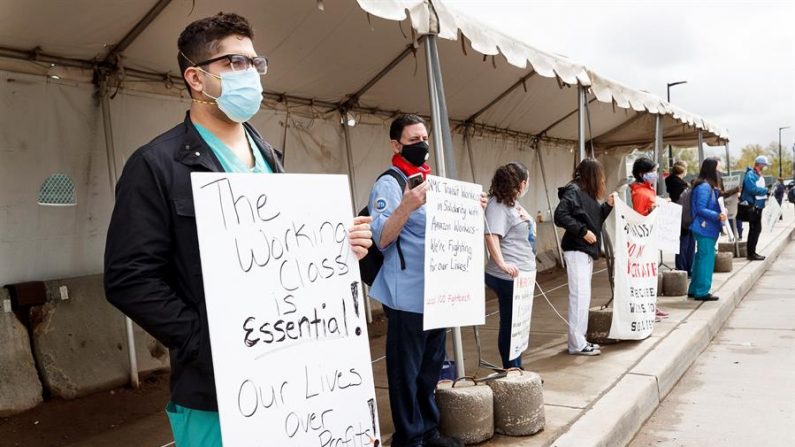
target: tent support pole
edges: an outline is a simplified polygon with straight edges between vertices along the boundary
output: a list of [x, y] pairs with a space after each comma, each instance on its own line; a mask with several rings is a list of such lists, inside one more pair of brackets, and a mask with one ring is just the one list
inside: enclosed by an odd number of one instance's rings
[[110, 51], [104, 59], [105, 62], [116, 63], [121, 53], [127, 49], [137, 38], [160, 14], [169, 4], [172, 0], [159, 0], [146, 14]]
[[[340, 110], [341, 122], [345, 143], [347, 162], [349, 185], [351, 191], [352, 209], [355, 216], [357, 213], [357, 199], [355, 173], [351, 143], [350, 130], [347, 121], [347, 110], [342, 109]], [[372, 313], [371, 304], [369, 298], [369, 294], [368, 290], [364, 288], [364, 299], [363, 299], [365, 310], [366, 319], [367, 323], [372, 323]], [[368, 287], [363, 284], [363, 288]]]
[[285, 99], [285, 112], [284, 127], [281, 144], [280, 150], [282, 151], [282, 165], [286, 170], [286, 150], [288, 137], [289, 121], [290, 117], [289, 106], [286, 97]]
[[[440, 177], [457, 178], [457, 175], [444, 93], [436, 39], [435, 35], [429, 34], [425, 40], [426, 60], [427, 73], [432, 116], [434, 141], [434, 150]], [[453, 327], [452, 331], [453, 337], [453, 346], [457, 377], [463, 377], [465, 373], [463, 347], [460, 327]]]
[[666, 196], [665, 183], [660, 181], [662, 177], [662, 158], [663, 146], [662, 123], [662, 114], [655, 114], [655, 131], [654, 154], [654, 161], [657, 165], [657, 171], [658, 177], [655, 183], [655, 189], [660, 196], [664, 197]]
[[[115, 197], [115, 190], [118, 177], [117, 175], [115, 149], [113, 138], [109, 95], [106, 77], [100, 83], [100, 87], [101, 98], [100, 103], [103, 121], [103, 126], [107, 158], [109, 179], [111, 191], [111, 197]], [[131, 319], [125, 315], [125, 326], [128, 352], [130, 384], [135, 389], [140, 388], [135, 342], [133, 328]]]
[[578, 115], [578, 161], [583, 161], [586, 157], [585, 143], [586, 121], [586, 92], [584, 87], [578, 84], [578, 107], [577, 111]]
[[470, 127], [466, 126], [464, 129], [464, 143], [469, 157], [471, 174], [473, 183], [477, 183], [475, 172], [474, 164], [474, 160], [471, 142]]
[[[545, 173], [543, 158], [540, 147], [536, 147], [537, 157], [539, 162], [539, 166], [541, 171], [542, 179], [545, 191], [545, 197], [548, 207], [548, 211], [551, 219], [553, 215], [553, 211], [551, 206], [551, 202], [549, 196], [549, 192], [548, 185]], [[556, 229], [552, 221], [553, 225], [552, 229], [556, 244], [556, 247], [561, 267], [565, 267], [565, 263], [562, 250]]]
[[702, 165], [705, 158], [704, 150], [703, 131], [699, 129], [698, 134], [698, 150], [699, 170], [701, 165]]
[[[731, 219], [733, 235], [734, 235], [734, 251], [735, 257], [740, 257], [739, 241], [738, 232], [736, 224], [737, 219], [736, 212], [734, 216], [727, 216]], [[726, 166], [725, 171], [729, 174], [727, 175], [732, 175], [731, 165], [730, 150], [729, 143], [728, 140], [725, 144], [726, 160]]]

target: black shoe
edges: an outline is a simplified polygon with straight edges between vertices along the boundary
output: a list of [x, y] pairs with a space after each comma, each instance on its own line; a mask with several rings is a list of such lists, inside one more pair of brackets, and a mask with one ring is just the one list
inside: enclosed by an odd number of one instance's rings
[[719, 300], [719, 297], [711, 294], [707, 294], [707, 295], [700, 297], [695, 297], [696, 300], [703, 301], [715, 301]]
[[756, 254], [754, 254], [747, 257], [747, 260], [752, 261], [762, 261], [766, 259], [766, 258], [767, 257]]
[[424, 445], [430, 447], [464, 447], [464, 443], [456, 438], [444, 436], [437, 432], [435, 435], [424, 442]]
[[690, 293], [688, 293], [687, 296], [689, 298], [695, 298], [695, 295], [694, 295]]

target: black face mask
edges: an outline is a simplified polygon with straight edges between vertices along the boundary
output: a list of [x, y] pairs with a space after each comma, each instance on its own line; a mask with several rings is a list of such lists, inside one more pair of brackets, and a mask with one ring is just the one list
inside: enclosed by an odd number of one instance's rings
[[429, 147], [428, 143], [424, 141], [421, 141], [410, 145], [403, 145], [401, 151], [402, 156], [413, 165], [419, 167], [423, 165], [429, 156]]

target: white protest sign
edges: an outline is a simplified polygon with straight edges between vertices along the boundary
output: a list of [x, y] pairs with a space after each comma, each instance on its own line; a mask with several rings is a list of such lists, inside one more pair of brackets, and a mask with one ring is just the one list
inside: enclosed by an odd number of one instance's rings
[[480, 325], [485, 324], [485, 292], [483, 268], [484, 263], [483, 212], [480, 201], [483, 186], [435, 176], [427, 176], [428, 186], [426, 207], [425, 249], [424, 330], [449, 327]]
[[511, 333], [509, 353], [509, 360], [513, 360], [520, 356], [527, 348], [529, 343], [530, 329], [536, 275], [536, 271], [529, 272], [521, 272], [514, 280], [512, 308], [512, 318]]
[[658, 203], [660, 204], [656, 210], [657, 217], [654, 234], [656, 240], [656, 244], [659, 250], [669, 253], [679, 254], [682, 214], [682, 206], [676, 203], [665, 200], [658, 197]]
[[763, 228], [771, 233], [773, 230], [775, 225], [782, 213], [782, 207], [775, 199], [771, 197], [766, 203], [764, 210], [763, 208], [762, 220]]
[[734, 242], [735, 238], [731, 227], [728, 219], [729, 214], [723, 197], [719, 197], [718, 201], [721, 212], [722, 213], [727, 216], [727, 219], [723, 221], [722, 225], [724, 233], [726, 234], [730, 242]]
[[380, 440], [366, 322], [357, 260], [351, 249], [347, 231], [353, 221], [347, 177], [334, 175], [286, 175], [192, 173], [192, 183], [217, 396], [224, 446], [369, 446]]
[[729, 190], [740, 186], [740, 181], [741, 176], [738, 174], [734, 175], [726, 175], [722, 176], [723, 185], [725, 190]]
[[650, 336], [654, 327], [657, 294], [658, 256], [654, 232], [655, 222], [660, 209], [656, 209], [646, 217], [636, 212], [624, 202], [616, 197], [615, 206], [611, 215], [615, 229], [614, 240], [614, 296], [611, 328], [608, 337], [615, 339], [644, 339]]

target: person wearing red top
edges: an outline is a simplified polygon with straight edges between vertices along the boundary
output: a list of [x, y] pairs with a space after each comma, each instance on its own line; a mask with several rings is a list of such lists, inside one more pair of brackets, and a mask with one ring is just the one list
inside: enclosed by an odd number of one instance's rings
[[[632, 172], [636, 182], [631, 185], [631, 198], [633, 209], [640, 214], [646, 216], [656, 207], [658, 198], [656, 194], [655, 187], [657, 180], [657, 165], [651, 160], [645, 157], [641, 157], [634, 161]], [[657, 317], [667, 317], [668, 313], [657, 307], [656, 314]]]

